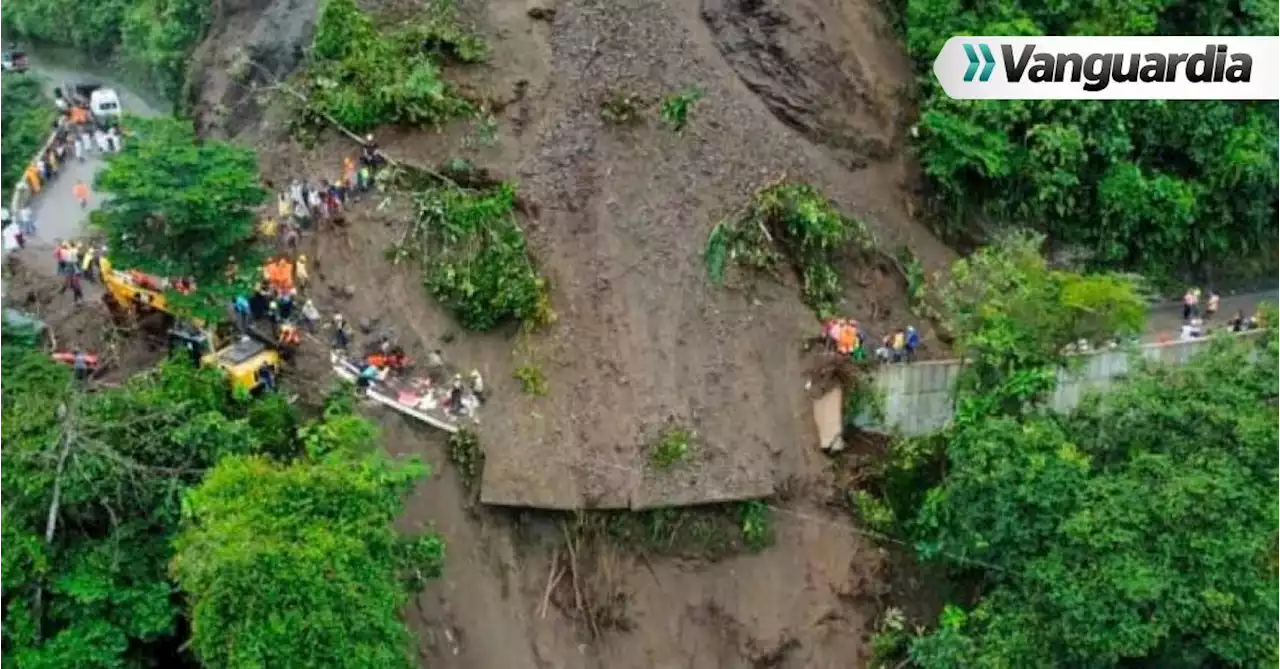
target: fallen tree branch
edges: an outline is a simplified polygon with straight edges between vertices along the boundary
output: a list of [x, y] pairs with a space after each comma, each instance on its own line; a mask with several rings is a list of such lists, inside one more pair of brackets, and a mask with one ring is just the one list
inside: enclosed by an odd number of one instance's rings
[[563, 571], [560, 567], [560, 555], [558, 547], [553, 553], [546, 586], [539, 610], [539, 617], [545, 619], [550, 597], [555, 588], [563, 575]]
[[[317, 115], [333, 128], [362, 146], [366, 143], [364, 138], [349, 129], [339, 122], [331, 115], [315, 107], [306, 94], [294, 87], [282, 81], [267, 68], [253, 59], [248, 59], [247, 62], [273, 81], [272, 89], [284, 92], [302, 103], [310, 113]], [[394, 158], [381, 149], [376, 149], [375, 154], [380, 156], [393, 166], [404, 167], [417, 170], [453, 187], [460, 187], [454, 180], [431, 168], [406, 161]]]

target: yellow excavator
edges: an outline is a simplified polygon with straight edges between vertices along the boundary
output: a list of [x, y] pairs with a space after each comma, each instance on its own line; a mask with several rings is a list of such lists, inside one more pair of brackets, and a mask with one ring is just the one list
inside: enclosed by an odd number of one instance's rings
[[165, 316], [170, 350], [185, 349], [200, 365], [218, 367], [234, 386], [256, 394], [262, 391], [264, 384], [262, 372], [264, 366], [268, 368], [273, 378], [278, 375], [281, 368], [281, 356], [271, 340], [249, 329], [238, 337], [218, 337], [218, 327], [209, 327], [200, 320], [185, 320], [176, 315], [166, 301], [165, 290], [172, 287], [167, 281], [136, 271], [122, 271], [113, 269], [107, 257], [100, 260], [101, 275], [109, 308], [116, 314], [132, 314], [139, 317], [157, 313]]

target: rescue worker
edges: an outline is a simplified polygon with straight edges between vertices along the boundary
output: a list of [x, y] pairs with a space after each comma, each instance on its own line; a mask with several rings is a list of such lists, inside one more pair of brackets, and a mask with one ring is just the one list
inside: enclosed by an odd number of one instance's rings
[[289, 292], [281, 295], [277, 300], [279, 312], [279, 316], [282, 321], [291, 319], [293, 311], [294, 303], [293, 293]]
[[309, 333], [315, 333], [321, 315], [311, 299], [306, 299], [302, 308], [301, 313], [304, 325]]
[[344, 179], [348, 188], [356, 188], [356, 170], [355, 161], [350, 157], [348, 156], [343, 158], [344, 174]]
[[75, 376], [78, 380], [84, 380], [88, 378], [89, 374], [89, 367], [87, 359], [85, 355], [78, 347], [74, 352], [73, 365]]
[[73, 194], [82, 208], [87, 208], [89, 193], [89, 187], [82, 181], [78, 180], [73, 187]]
[[473, 369], [470, 374], [470, 381], [471, 391], [479, 403], [483, 404], [485, 400], [485, 388], [483, 379], [478, 370]]
[[1205, 311], [1205, 319], [1212, 319], [1220, 308], [1220, 295], [1215, 291], [1211, 291], [1207, 303]]
[[350, 343], [350, 330], [348, 325], [341, 314], [336, 314], [333, 319], [334, 330], [333, 337], [333, 348], [346, 352]]
[[294, 264], [294, 281], [300, 291], [304, 289], [309, 280], [309, 275], [307, 265], [307, 255], [299, 255]]
[[24, 204], [19, 211], [19, 225], [24, 234], [30, 237], [36, 235], [36, 226], [34, 212], [29, 202]]
[[379, 373], [377, 368], [371, 364], [365, 363], [357, 379], [357, 385], [359, 392], [363, 395], [367, 395], [373, 381], [377, 379]]
[[285, 193], [281, 191], [278, 195], [277, 211], [280, 220], [285, 221], [289, 220], [294, 216], [293, 200]]
[[256, 372], [257, 382], [267, 391], [271, 391], [275, 389], [276, 383], [274, 372], [269, 364], [263, 364]]
[[851, 355], [855, 347], [857, 335], [856, 328], [851, 324], [847, 322], [841, 322], [837, 329], [837, 352], [842, 355]]
[[297, 327], [290, 322], [283, 322], [279, 328], [278, 343], [282, 355], [287, 361], [291, 361], [297, 348], [301, 343], [301, 338]]
[[267, 310], [267, 316], [274, 326], [278, 326], [281, 321], [281, 312], [279, 304], [277, 300], [271, 300], [268, 305]]
[[905, 332], [901, 330], [897, 330], [892, 336], [891, 347], [893, 362], [903, 362], [906, 351], [906, 339]]
[[79, 274], [79, 268], [80, 249], [79, 245], [68, 242], [66, 251], [64, 253], [64, 260], [66, 264], [66, 272], [70, 274]]
[[1189, 288], [1183, 296], [1183, 321], [1189, 321], [1195, 313], [1195, 309], [1198, 301], [1198, 291], [1194, 288]]
[[235, 313], [238, 327], [242, 332], [247, 330], [252, 320], [252, 312], [249, 300], [242, 294], [235, 296], [233, 303], [233, 309]]
[[80, 269], [83, 275], [91, 281], [96, 281], [95, 271], [95, 267], [97, 259], [97, 253], [95, 248], [90, 245], [85, 250]]
[[464, 408], [464, 389], [461, 375], [455, 374], [449, 394], [447, 405], [449, 412], [455, 415], [461, 414]]
[[80, 278], [77, 272], [73, 271], [65, 276], [64, 283], [62, 288], [59, 292], [60, 294], [64, 292], [69, 288], [72, 292], [73, 296], [73, 303], [78, 304], [83, 300], [83, 293]]
[[908, 326], [906, 333], [906, 342], [907, 360], [914, 360], [915, 352], [919, 346], [920, 342], [919, 334], [913, 326]]
[[30, 164], [24, 172], [24, 178], [29, 188], [31, 193], [36, 194], [40, 192], [42, 185], [42, 180], [38, 170], [35, 164]]

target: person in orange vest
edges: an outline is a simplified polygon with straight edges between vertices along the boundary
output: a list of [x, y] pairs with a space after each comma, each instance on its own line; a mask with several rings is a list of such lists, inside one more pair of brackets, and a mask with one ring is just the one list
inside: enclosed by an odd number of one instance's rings
[[352, 189], [356, 188], [356, 169], [354, 160], [348, 156], [343, 158], [345, 184], [347, 189]]
[[24, 176], [30, 189], [33, 194], [40, 192], [42, 183], [40, 176], [35, 165], [33, 164], [28, 166], [24, 173]]
[[857, 337], [857, 332], [855, 327], [847, 321], [842, 321], [837, 328], [837, 352], [843, 355], [851, 355], [856, 345]]
[[82, 208], [87, 208], [89, 193], [88, 186], [82, 181], [77, 181], [73, 188], [73, 196], [79, 201]]

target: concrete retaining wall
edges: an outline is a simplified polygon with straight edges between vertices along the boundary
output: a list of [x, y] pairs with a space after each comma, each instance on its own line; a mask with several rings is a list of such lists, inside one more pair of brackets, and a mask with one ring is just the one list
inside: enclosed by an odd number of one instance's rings
[[[884, 398], [885, 419], [883, 424], [867, 423], [864, 428], [876, 431], [896, 431], [909, 436], [924, 434], [941, 429], [954, 414], [953, 388], [962, 369], [961, 360], [947, 360], [883, 366], [877, 373], [876, 386]], [[1078, 370], [1059, 372], [1059, 385], [1049, 404], [1057, 411], [1067, 411], [1077, 406], [1086, 392], [1107, 387], [1113, 380], [1128, 372], [1130, 365], [1130, 352], [1126, 350], [1107, 350], [1081, 356], [1086, 360]], [[1207, 338], [1193, 341], [1143, 345], [1139, 350], [1143, 358], [1168, 364], [1183, 364], [1211, 343]]]

